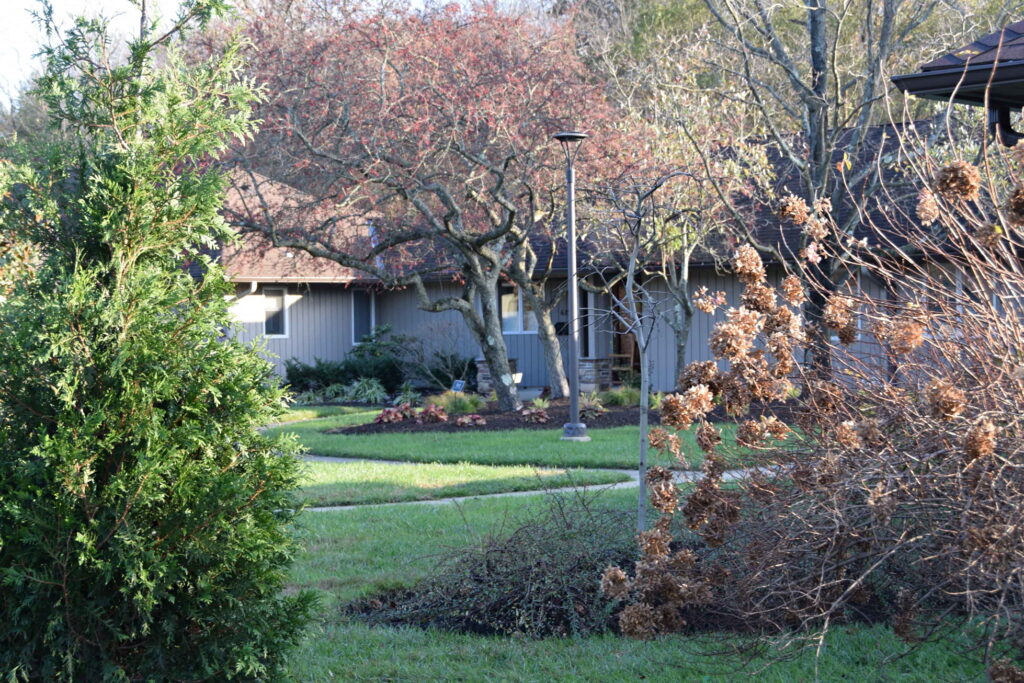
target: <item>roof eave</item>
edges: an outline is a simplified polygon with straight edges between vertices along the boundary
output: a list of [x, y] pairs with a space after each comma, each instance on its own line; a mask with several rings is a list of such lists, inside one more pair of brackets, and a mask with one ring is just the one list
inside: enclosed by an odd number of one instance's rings
[[[1018, 84], [1024, 84], [1024, 60], [1012, 62], [979, 64], [972, 66], [932, 70], [894, 76], [890, 79], [902, 91], [922, 98], [983, 106], [986, 102], [986, 91], [989, 90], [988, 105], [1020, 107], [1022, 102], [1001, 99], [997, 93], [991, 92], [991, 86], [1000, 86]], [[950, 77], [956, 77], [955, 82], [950, 83]]]

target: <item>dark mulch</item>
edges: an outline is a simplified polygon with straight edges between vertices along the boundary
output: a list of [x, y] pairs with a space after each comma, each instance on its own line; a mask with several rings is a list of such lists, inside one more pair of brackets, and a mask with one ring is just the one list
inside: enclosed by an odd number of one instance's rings
[[[519, 413], [500, 412], [496, 403], [491, 403], [478, 413], [488, 421], [485, 426], [461, 427], [454, 425], [455, 416], [449, 416], [449, 423], [419, 424], [410, 420], [398, 423], [378, 424], [374, 423], [334, 429], [326, 432], [333, 434], [370, 434], [412, 432], [447, 432], [492, 431], [520, 429], [550, 429], [559, 428], [569, 420], [568, 399], [553, 399], [547, 411], [550, 420], [546, 423], [527, 423]], [[640, 410], [638, 406], [606, 406], [607, 412], [596, 419], [586, 422], [589, 428], [606, 428], [638, 425]], [[762, 414], [771, 414], [792, 425], [796, 416], [791, 405], [780, 402], [753, 406], [748, 417], [755, 418]], [[721, 407], [717, 407], [708, 417], [713, 422], [730, 420]], [[651, 410], [649, 414], [650, 425], [660, 425], [659, 412]]]
[[[568, 420], [569, 407], [567, 399], [552, 400], [547, 412], [550, 418], [547, 423], [527, 423], [520, 414], [501, 412], [494, 403], [487, 405], [486, 409], [479, 412], [487, 421], [487, 425], [474, 427], [459, 427], [454, 424], [455, 416], [449, 416], [449, 423], [419, 424], [409, 420], [398, 423], [379, 424], [373, 423], [331, 430], [327, 433], [350, 434], [367, 434], [413, 432], [448, 432], [491, 431], [521, 429], [546, 429], [561, 428]], [[624, 426], [634, 426], [639, 423], [640, 407], [606, 406], [607, 412], [598, 418], [587, 423], [588, 427], [605, 428]], [[655, 411], [649, 411], [650, 424], [660, 424], [660, 415]]]

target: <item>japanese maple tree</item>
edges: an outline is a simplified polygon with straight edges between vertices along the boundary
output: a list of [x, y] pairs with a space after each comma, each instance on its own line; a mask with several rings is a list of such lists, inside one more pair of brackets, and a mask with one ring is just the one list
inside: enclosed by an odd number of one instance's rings
[[[569, 27], [502, 10], [493, 4], [453, 5], [421, 11], [386, 8], [339, 10], [329, 16], [303, 4], [290, 4], [285, 11], [271, 5], [246, 15], [246, 30], [252, 43], [251, 68], [269, 95], [260, 113], [265, 125], [253, 143], [240, 150], [239, 161], [257, 195], [265, 177], [306, 192], [309, 206], [281, 210], [270, 201], [253, 201], [251, 210], [231, 218], [238, 225], [267, 234], [274, 245], [300, 248], [379, 278], [387, 286], [413, 286], [425, 311], [458, 311], [474, 335], [490, 367], [501, 407], [512, 410], [519, 406], [502, 332], [499, 287], [513, 257], [542, 232], [550, 243], [557, 242], [564, 198], [561, 151], [550, 135], [559, 130], [583, 125], [599, 139], [580, 160], [580, 176], [594, 175], [621, 148], [609, 123], [614, 113], [576, 55]], [[459, 284], [457, 295], [434, 296], [423, 280], [430, 275]], [[538, 310], [543, 343], [559, 348], [548, 310]], [[554, 383], [562, 376], [559, 352], [546, 353]]]

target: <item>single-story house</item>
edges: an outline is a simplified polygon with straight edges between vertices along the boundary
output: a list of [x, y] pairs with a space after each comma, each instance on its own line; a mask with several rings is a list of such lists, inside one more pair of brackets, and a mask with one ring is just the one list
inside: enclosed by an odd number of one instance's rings
[[[453, 311], [438, 313], [422, 311], [413, 288], [387, 289], [366, 274], [291, 248], [272, 248], [260, 235], [247, 234], [239, 246], [224, 249], [220, 258], [237, 290], [232, 309], [242, 328], [244, 340], [262, 339], [279, 372], [284, 375], [284, 360], [293, 359], [307, 363], [342, 360], [375, 326], [388, 325], [392, 333], [419, 338], [428, 348], [480, 359], [480, 349], [460, 315]], [[611, 369], [620, 377], [624, 371], [640, 367], [632, 335], [624, 334], [611, 311], [610, 297], [581, 290], [581, 361], [584, 390], [608, 381]], [[549, 384], [542, 348], [532, 313], [525, 307], [523, 298], [512, 285], [502, 288], [500, 304], [503, 315], [504, 337], [510, 359], [514, 359], [521, 387], [543, 387]], [[653, 371], [652, 386], [657, 392], [674, 390], [677, 378], [675, 336], [664, 315], [657, 315], [650, 350]], [[731, 305], [737, 305], [744, 285], [712, 260], [698, 258], [691, 265], [690, 293], [702, 289], [725, 292]], [[784, 253], [795, 254], [802, 238], [800, 228], [780, 221], [772, 212], [763, 210], [756, 218], [756, 239], [779, 248]], [[712, 316], [695, 311], [685, 355], [687, 362], [713, 359], [707, 344], [714, 325], [725, 316], [721, 310]], [[886, 205], [885, 193], [859, 198], [860, 207], [844, 209], [850, 212], [868, 212], [899, 221], [914, 213], [901, 206], [898, 211]], [[437, 275], [425, 283], [431, 297], [459, 294], [461, 288], [450, 275]], [[867, 144], [863, 163], [873, 163], [879, 147], [898, 144], [898, 137], [881, 126], [871, 135], [878, 145]], [[780, 166], [777, 172], [776, 197], [798, 190], [799, 174]], [[856, 272], [851, 280], [873, 297], [884, 297], [883, 286]], [[548, 287], [565, 289], [566, 267], [556, 254], [553, 276], [548, 278]], [[878, 349], [866, 334], [849, 348], [855, 354], [874, 354]], [[568, 314], [563, 292], [562, 303], [553, 316], [556, 329], [565, 331]], [[667, 313], [670, 297], [654, 283], [655, 308]], [[785, 275], [781, 264], [767, 263], [770, 282], [777, 286]], [[289, 188], [268, 193], [270, 201], [289, 202], [289, 194], [300, 191]], [[853, 236], [858, 239], [869, 231], [857, 227]], [[228, 201], [244, 205], [246, 198], [235, 196]]]

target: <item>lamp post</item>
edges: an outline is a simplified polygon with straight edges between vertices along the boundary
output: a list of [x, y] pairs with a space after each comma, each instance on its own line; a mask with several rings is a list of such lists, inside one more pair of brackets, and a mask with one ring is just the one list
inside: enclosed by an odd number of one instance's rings
[[568, 326], [569, 346], [568, 350], [570, 406], [569, 422], [564, 425], [562, 440], [582, 442], [590, 441], [585, 425], [580, 421], [579, 406], [580, 383], [579, 378], [579, 303], [576, 246], [575, 203], [575, 177], [574, 162], [580, 146], [587, 135], [576, 131], [557, 132], [553, 137], [561, 144], [566, 160], [567, 207], [566, 212], [568, 276]]

